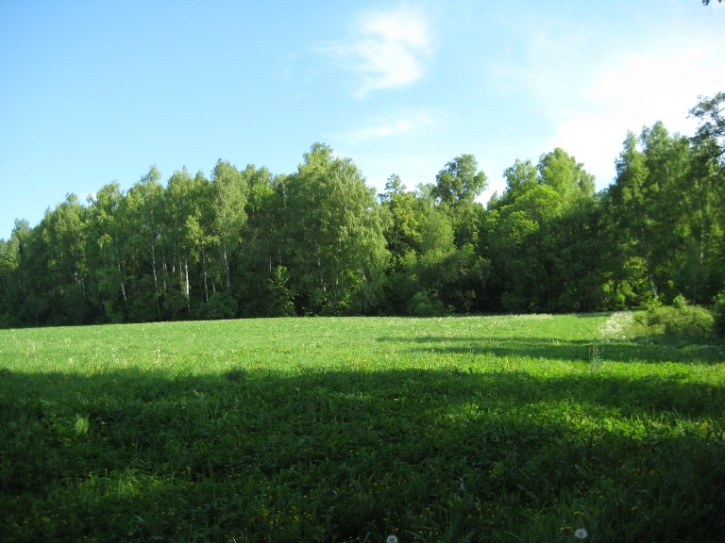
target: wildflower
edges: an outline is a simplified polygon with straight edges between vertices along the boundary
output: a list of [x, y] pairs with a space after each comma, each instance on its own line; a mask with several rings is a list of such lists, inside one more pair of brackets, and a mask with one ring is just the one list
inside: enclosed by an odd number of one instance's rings
[[574, 536], [578, 539], [582, 540], [587, 538], [588, 534], [587, 530], [583, 528], [579, 528], [574, 532]]
[[398, 543], [399, 540], [398, 539], [395, 535], [389, 535], [386, 539], [386, 543]]

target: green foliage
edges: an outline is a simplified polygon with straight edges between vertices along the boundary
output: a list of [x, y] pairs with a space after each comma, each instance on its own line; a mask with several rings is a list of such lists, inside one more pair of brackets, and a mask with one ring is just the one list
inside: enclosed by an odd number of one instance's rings
[[448, 162], [445, 168], [439, 172], [436, 178], [436, 184], [432, 191], [432, 196], [445, 205], [455, 207], [465, 202], [472, 202], [486, 187], [486, 175], [481, 171], [477, 171], [477, 163], [475, 157], [470, 154], [463, 154]]
[[557, 147], [554, 151], [542, 156], [538, 166], [541, 183], [551, 187], [558, 192], [567, 203], [577, 198], [594, 196], [595, 189], [594, 177], [584, 170], [584, 165], [576, 162], [575, 158], [567, 153], [562, 149]]
[[422, 226], [426, 221], [426, 214], [425, 203], [412, 192], [406, 192], [399, 177], [395, 175], [388, 180], [385, 193], [378, 196], [382, 202], [384, 233], [388, 249], [391, 257], [389, 270], [395, 273], [405, 270], [421, 251], [422, 233]]
[[446, 307], [439, 298], [437, 291], [425, 290], [421, 290], [414, 295], [410, 303], [408, 310], [409, 314], [416, 316], [423, 317], [442, 316], [451, 313], [451, 309]]
[[383, 541], [393, 533], [402, 541], [572, 541], [576, 529], [585, 528], [593, 541], [707, 541], [725, 529], [725, 497], [725, 404], [724, 349], [695, 343], [664, 345], [622, 336], [616, 325], [622, 315], [591, 314], [412, 319], [383, 318], [258, 319], [0, 331], [0, 520], [3, 541], [326, 541]]
[[[707, 303], [715, 292], [708, 283], [719, 259], [717, 246], [713, 242], [719, 235], [722, 223], [718, 224], [716, 202], [720, 199], [714, 186], [714, 176], [711, 168], [706, 167], [702, 150], [692, 145], [689, 139], [677, 134], [670, 135], [661, 123], [656, 123], [651, 127], [644, 127], [638, 139], [630, 133], [624, 143], [624, 148], [617, 162], [617, 179], [608, 192], [605, 212], [610, 221], [610, 244], [621, 256], [610, 260], [610, 271], [614, 276], [627, 277], [630, 285], [641, 285], [642, 289], [634, 294], [641, 299], [660, 296], [670, 300], [680, 291], [696, 303]], [[635, 259], [641, 264], [636, 271], [632, 266], [625, 270]]]
[[458, 155], [437, 173], [434, 184], [422, 184], [410, 192], [398, 176], [392, 175], [377, 199], [352, 159], [337, 157], [329, 146], [314, 143], [295, 173], [278, 175], [249, 164], [243, 170], [219, 159], [208, 180], [201, 172], [176, 171], [164, 185], [155, 166], [125, 193], [115, 181], [103, 187], [84, 205], [72, 193], [35, 227], [19, 220], [9, 240], [0, 240], [0, 327], [132, 322], [319, 314], [336, 315], [426, 314], [496, 312], [572, 312], [642, 308], [654, 299], [672, 300], [680, 293], [695, 305], [708, 304], [725, 286], [725, 182], [723, 108], [725, 93], [702, 99], [690, 114], [701, 123], [693, 138], [670, 133], [659, 122], [624, 140], [613, 185], [596, 195], [593, 175], [560, 147], [541, 155], [538, 162], [518, 160], [504, 172], [506, 190], [493, 196], [486, 209], [477, 199], [487, 184], [473, 154]]
[[313, 145], [297, 173], [286, 178], [282, 185], [285, 199], [284, 258], [291, 275], [291, 284], [305, 312], [332, 314], [342, 314], [354, 307], [354, 299], [358, 291], [379, 280], [383, 276], [388, 257], [383, 230], [382, 218], [372, 191], [365, 184], [361, 173], [351, 160], [334, 158], [332, 149], [320, 143]]
[[210, 319], [226, 319], [233, 318], [236, 313], [236, 302], [228, 292], [214, 292], [210, 298], [208, 303], [203, 306], [204, 312], [203, 317]]
[[695, 107], [690, 110], [690, 115], [698, 119], [700, 123], [695, 135], [694, 140], [698, 143], [712, 142], [716, 143], [720, 148], [711, 155], [711, 159], [722, 161], [725, 157], [725, 111], [725, 92], [719, 92], [711, 97], [700, 97], [700, 101]]
[[705, 308], [689, 305], [681, 294], [674, 299], [672, 306], [664, 306], [657, 302], [650, 304], [646, 311], [637, 315], [637, 321], [644, 329], [646, 333], [657, 335], [662, 334], [673, 337], [689, 339], [706, 339], [712, 336], [715, 322], [713, 315]]

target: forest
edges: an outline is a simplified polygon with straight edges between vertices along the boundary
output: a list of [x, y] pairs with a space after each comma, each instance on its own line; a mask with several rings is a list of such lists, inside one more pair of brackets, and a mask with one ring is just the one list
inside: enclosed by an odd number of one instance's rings
[[588, 312], [640, 308], [654, 301], [669, 303], [679, 296], [694, 304], [709, 306], [725, 286], [725, 92], [702, 98], [689, 112], [699, 123], [694, 136], [671, 134], [661, 122], [626, 135], [616, 162], [616, 178], [608, 188], [596, 193], [594, 178], [575, 158], [559, 147], [542, 155], [538, 162], [516, 160], [504, 173], [507, 188], [484, 205], [478, 201], [488, 182], [472, 154], [461, 154], [445, 164], [432, 183], [409, 189], [397, 175], [390, 176], [381, 195], [367, 185], [362, 173], [351, 159], [337, 157], [328, 145], [314, 143], [294, 174], [274, 174], [266, 168], [249, 165], [242, 169], [220, 159], [209, 177], [181, 169], [162, 184], [160, 172], [154, 166], [125, 193], [116, 181], [103, 186], [84, 203], [71, 193], [34, 227], [19, 219], [9, 239], [0, 241], [0, 328], [14, 327], [304, 315], [432, 315], [485, 313]]

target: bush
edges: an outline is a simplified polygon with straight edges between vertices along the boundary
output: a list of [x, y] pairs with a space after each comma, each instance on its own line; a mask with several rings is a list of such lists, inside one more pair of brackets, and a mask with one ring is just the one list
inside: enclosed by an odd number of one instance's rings
[[451, 313], [451, 308], [445, 306], [440, 300], [436, 291], [431, 291], [424, 289], [415, 294], [409, 306], [409, 313], [418, 317], [426, 317], [447, 315]]
[[222, 292], [218, 291], [213, 293], [206, 305], [206, 313], [205, 318], [210, 319], [229, 319], [235, 317], [236, 307], [236, 302], [228, 292]]
[[[646, 312], [637, 316], [637, 323], [646, 328], [647, 332], [651, 334], [661, 334], [683, 338], [707, 338], [713, 334], [715, 319], [709, 311], [701, 307], [689, 305], [682, 296], [678, 295], [673, 301], [673, 306], [663, 306], [656, 303], [650, 304]], [[725, 295], [723, 298], [725, 303]]]
[[684, 310], [687, 306], [688, 305], [686, 300], [682, 294], [678, 294], [673, 300], [673, 307], [678, 310]]

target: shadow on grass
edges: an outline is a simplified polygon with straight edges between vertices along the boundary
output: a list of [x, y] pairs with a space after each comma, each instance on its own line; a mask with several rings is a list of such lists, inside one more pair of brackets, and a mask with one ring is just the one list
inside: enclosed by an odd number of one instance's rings
[[0, 515], [8, 541], [132, 541], [322, 541], [383, 540], [388, 533], [414, 533], [419, 540], [553, 541], [566, 535], [559, 528], [583, 520], [601, 541], [674, 541], [721, 532], [725, 526], [725, 481], [722, 388], [662, 379], [626, 380], [589, 375], [541, 380], [522, 373], [470, 373], [416, 370], [279, 374], [239, 367], [222, 375], [169, 377], [162, 372], [119, 370], [97, 375], [3, 373], [0, 377], [0, 498], [5, 505]]
[[481, 355], [490, 355], [498, 357], [520, 357], [575, 361], [579, 360], [590, 361], [594, 359], [615, 362], [644, 362], [648, 363], [669, 362], [683, 362], [716, 363], [725, 362], [725, 344], [705, 344], [691, 343], [681, 339], [666, 339], [660, 336], [642, 337], [631, 340], [608, 339], [596, 342], [579, 340], [561, 340], [556, 338], [516, 337], [493, 336], [474, 338], [435, 336], [419, 336], [410, 338], [392, 337], [379, 338], [379, 342], [424, 344], [427, 346], [412, 348], [418, 352], [429, 352], [432, 348], [450, 353]]

